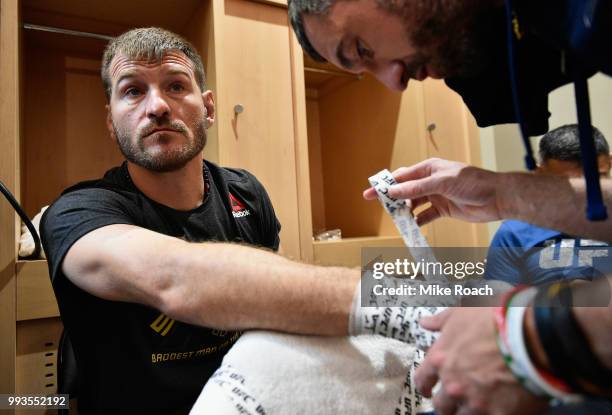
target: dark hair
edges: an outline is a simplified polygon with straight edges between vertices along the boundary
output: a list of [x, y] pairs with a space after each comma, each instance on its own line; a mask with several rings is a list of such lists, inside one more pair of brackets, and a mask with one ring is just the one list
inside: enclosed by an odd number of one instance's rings
[[[554, 129], [543, 136], [539, 144], [539, 154], [542, 163], [552, 159], [557, 160], [575, 162], [582, 166], [582, 160], [580, 147], [578, 126], [575, 124], [570, 124]], [[593, 127], [593, 133], [597, 155], [608, 155], [610, 151], [608, 143], [603, 135], [597, 128]]]
[[139, 28], [128, 31], [115, 38], [109, 43], [105, 49], [102, 60], [101, 75], [107, 99], [110, 99], [112, 88], [112, 84], [109, 73], [109, 66], [115, 56], [120, 53], [132, 59], [137, 59], [142, 58], [150, 61], [161, 60], [166, 52], [173, 51], [179, 51], [185, 54], [194, 65], [194, 69], [196, 80], [202, 92], [205, 90], [205, 78], [204, 69], [201, 58], [193, 46], [187, 41], [180, 36], [174, 33], [158, 27], [151, 27], [147, 28]]
[[288, 0], [288, 11], [291, 24], [298, 40], [304, 51], [313, 59], [320, 62], [326, 62], [326, 59], [319, 54], [314, 48], [310, 42], [305, 32], [302, 18], [304, 14], [325, 15], [336, 0]]

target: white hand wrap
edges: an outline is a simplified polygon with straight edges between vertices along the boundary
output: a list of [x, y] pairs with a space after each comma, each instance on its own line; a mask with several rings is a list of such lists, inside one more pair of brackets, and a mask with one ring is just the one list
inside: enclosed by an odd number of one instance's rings
[[440, 312], [447, 307], [426, 306], [426, 298], [422, 296], [423, 306], [408, 306], [400, 307], [396, 306], [368, 307], [362, 306], [361, 295], [361, 281], [357, 287], [352, 304], [352, 308], [349, 320], [349, 335], [374, 334], [391, 338], [415, 345], [422, 350], [428, 350], [439, 334], [423, 329], [419, 323], [421, 317], [430, 316]]

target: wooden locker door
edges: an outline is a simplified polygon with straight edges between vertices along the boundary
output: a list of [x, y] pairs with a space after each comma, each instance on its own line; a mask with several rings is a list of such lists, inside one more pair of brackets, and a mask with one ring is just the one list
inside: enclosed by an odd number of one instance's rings
[[[463, 103], [461, 97], [449, 88], [440, 80], [428, 80], [423, 83], [424, 99], [425, 131], [429, 157], [437, 157], [450, 160], [460, 161], [477, 166], [480, 165], [480, 151], [478, 130], [473, 118]], [[448, 218], [442, 218], [433, 223], [433, 230], [435, 245], [440, 247], [487, 246], [486, 225], [482, 224], [475, 224]]]
[[[0, 0], [0, 165], [0, 181], [20, 200], [20, 93], [19, 81], [21, 68], [20, 51], [22, 43], [20, 37], [20, 8], [18, 0]], [[16, 350], [16, 301], [15, 260], [17, 256], [17, 243], [20, 227], [15, 213], [9, 203], [0, 195], [0, 268], [0, 393], [14, 393], [16, 386], [15, 382], [16, 368], [15, 356]], [[7, 410], [7, 414], [14, 413]]]
[[[281, 241], [285, 253], [294, 258], [300, 258], [298, 211], [292, 89], [291, 41], [286, 8], [248, 0], [227, 0], [216, 3], [223, 11], [219, 19], [215, 19], [216, 29], [217, 65], [216, 72], [218, 91], [219, 158], [221, 165], [248, 169], [261, 181], [271, 197], [277, 216], [282, 224]], [[235, 114], [236, 105], [242, 106], [243, 112]]]

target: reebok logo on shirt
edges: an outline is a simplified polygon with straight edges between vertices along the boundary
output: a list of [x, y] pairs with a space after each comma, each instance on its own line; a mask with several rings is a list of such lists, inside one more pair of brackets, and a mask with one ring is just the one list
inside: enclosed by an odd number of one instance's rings
[[243, 203], [237, 199], [230, 193], [229, 194], [232, 209], [232, 213], [235, 219], [236, 218], [240, 218], [248, 216], [251, 214], [249, 210], [245, 207]]

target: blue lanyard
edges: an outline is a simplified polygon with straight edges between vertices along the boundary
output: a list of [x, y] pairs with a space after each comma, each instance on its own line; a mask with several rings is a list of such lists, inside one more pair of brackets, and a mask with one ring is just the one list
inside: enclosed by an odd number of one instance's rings
[[[607, 212], [603, 200], [600, 184], [597, 157], [594, 141], [590, 114], [589, 97], [587, 79], [578, 73], [574, 79], [575, 96], [577, 109], [581, 151], [587, 196], [587, 209], [586, 216], [591, 221], [602, 221], [607, 219]], [[519, 98], [514, 39], [514, 22], [512, 0], [505, 0], [507, 19], [507, 41], [510, 79], [516, 119], [519, 125], [523, 142], [526, 150], [525, 163], [528, 170], [534, 170], [536, 165], [528, 133], [522, 115]]]
[[576, 77], [574, 83], [580, 140], [580, 144], [587, 195], [587, 218], [591, 221], [602, 221], [607, 219], [607, 211], [603, 201], [599, 175], [597, 155], [593, 135], [590, 112], [588, 86], [587, 79], [583, 77]]
[[507, 33], [509, 69], [513, 101], [516, 119], [519, 125], [521, 135], [526, 152], [524, 160], [527, 169], [531, 171], [536, 170], [536, 163], [533, 155], [533, 151], [527, 131], [527, 127], [523, 119], [519, 101], [518, 82], [516, 70], [516, 63], [514, 45], [514, 26], [513, 9], [511, 0], [506, 0], [505, 5], [506, 5], [507, 23]]

